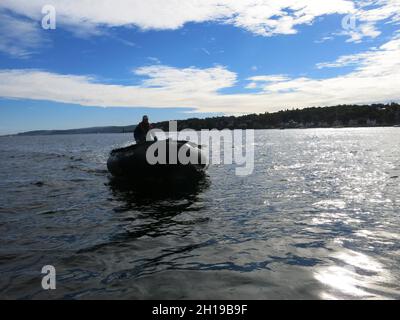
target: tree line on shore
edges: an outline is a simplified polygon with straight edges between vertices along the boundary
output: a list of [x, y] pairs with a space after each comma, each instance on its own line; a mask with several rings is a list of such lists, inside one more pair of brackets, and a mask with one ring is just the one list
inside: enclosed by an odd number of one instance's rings
[[[227, 116], [211, 117], [202, 119], [198, 118], [194, 118], [178, 121], [178, 130], [189, 129], [199, 130], [204, 129], [274, 129], [297, 128], [317, 128], [340, 127], [354, 127], [389, 126], [400, 125], [400, 106], [397, 102], [388, 104], [356, 105], [341, 105], [329, 107], [314, 107], [302, 109], [289, 109], [273, 113], [252, 114], [235, 117], [233, 116]], [[135, 129], [136, 125], [131, 125], [127, 126], [115, 126], [62, 130], [41, 130], [24, 132], [17, 135], [42, 135], [104, 133], [130, 133]], [[159, 128], [165, 131], [169, 130], [169, 122], [166, 121], [153, 124], [155, 128]]]
[[[193, 118], [178, 121], [178, 130], [182, 130], [188, 128], [196, 130], [207, 129], [273, 129], [296, 128], [316, 128], [339, 127], [352, 127], [389, 126], [400, 125], [400, 105], [396, 103], [388, 104], [356, 105], [341, 105], [329, 107], [313, 107], [302, 109], [289, 109], [273, 113], [252, 114], [235, 117], [231, 116], [210, 117], [205, 119]], [[163, 122], [155, 123], [154, 126], [168, 132], [169, 123], [168, 120]]]

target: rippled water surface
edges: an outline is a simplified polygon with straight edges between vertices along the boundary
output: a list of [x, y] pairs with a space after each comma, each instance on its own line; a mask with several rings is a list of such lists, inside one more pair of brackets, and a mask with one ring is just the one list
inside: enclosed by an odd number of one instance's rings
[[[214, 165], [209, 168], [208, 177], [191, 188], [180, 190], [134, 190], [111, 184], [105, 162], [111, 149], [128, 143], [132, 136], [120, 134], [23, 137], [0, 137], [0, 298], [161, 298], [217, 299], [222, 298], [271, 299], [400, 298], [400, 128], [364, 128], [358, 129], [275, 130], [256, 131], [254, 175], [242, 178], [235, 176], [234, 165]], [[52, 291], [41, 290], [41, 268], [49, 263], [57, 269], [57, 289]]]

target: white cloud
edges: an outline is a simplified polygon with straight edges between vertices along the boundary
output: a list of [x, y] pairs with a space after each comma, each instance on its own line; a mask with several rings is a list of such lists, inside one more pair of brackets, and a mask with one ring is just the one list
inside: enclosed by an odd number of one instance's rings
[[398, 101], [400, 96], [400, 37], [391, 40], [380, 47], [361, 54], [341, 57], [336, 61], [319, 67], [340, 67], [349, 63], [355, 65], [355, 70], [346, 75], [323, 79], [299, 78], [290, 79], [283, 75], [267, 75], [251, 77], [247, 80], [254, 84], [254, 88], [262, 89], [258, 93], [224, 94], [219, 90], [236, 85], [237, 75], [223, 66], [201, 69], [192, 67], [181, 69], [160, 65], [147, 66], [134, 70], [136, 74], [145, 77], [141, 84], [129, 86], [104, 84], [93, 78], [87, 76], [63, 75], [37, 70], [0, 70], [0, 96], [6, 98], [45, 100], [78, 104], [86, 106], [135, 107], [171, 107], [192, 108], [200, 112], [220, 112], [228, 114], [274, 111], [292, 107], [299, 107], [332, 105], [344, 103], [366, 103]]
[[[215, 22], [223, 24], [229, 24], [261, 36], [272, 36], [282, 34], [296, 34], [299, 26], [312, 24], [317, 18], [334, 14], [346, 15], [351, 13], [356, 18], [357, 28], [345, 29], [338, 34], [349, 36], [347, 42], [360, 42], [365, 38], [377, 38], [381, 33], [376, 23], [381, 22], [400, 23], [400, 0], [331, 0], [327, 1], [315, 0], [247, 0], [234, 1], [230, 0], [145, 0], [82, 0], [78, 1], [62, 0], [54, 0], [50, 3], [55, 7], [57, 15], [57, 27], [65, 28], [80, 37], [107, 34], [107, 28], [114, 27], [135, 27], [145, 30], [175, 30], [183, 27], [186, 23]], [[41, 8], [49, 3], [48, 0], [2, 0], [0, 4], [0, 12], [10, 12], [24, 18], [20, 22], [39, 24], [42, 18]], [[32, 44], [34, 37], [32, 32], [24, 35], [12, 32], [7, 35], [7, 39], [22, 42], [19, 46], [14, 44], [13, 50], [22, 55], [29, 49], [36, 48]], [[8, 21], [3, 19], [1, 29], [9, 31], [12, 27], [3, 27]]]
[[214, 92], [220, 89], [233, 86], [236, 81], [236, 74], [227, 70], [221, 66], [205, 69], [199, 69], [192, 67], [191, 68], [179, 69], [166, 66], [159, 65], [155, 66], [142, 67], [133, 71], [138, 75], [149, 77], [141, 83], [143, 88], [162, 88], [167, 90], [171, 90], [175, 92], [190, 93], [194, 93], [198, 92], [209, 93]]
[[[57, 16], [57, 22], [72, 29], [90, 31], [102, 26], [110, 27], [123, 26], [135, 26], [144, 30], [153, 29], [160, 30], [181, 28], [185, 23], [194, 22], [216, 21], [231, 24], [257, 34], [265, 36], [270, 36], [276, 34], [291, 34], [296, 33], [296, 26], [312, 23], [316, 17], [332, 14], [342, 14], [354, 12], [354, 3], [349, 0], [332, 0], [328, 1], [312, 0], [281, 0], [277, 1], [265, 0], [243, 0], [239, 1], [225, 0], [171, 0], [167, 1], [159, 0], [98, 0], [94, 1], [88, 0], [73, 1], [67, 0], [54, 0], [50, 3], [56, 8]], [[41, 19], [41, 9], [43, 5], [48, 4], [48, 0], [2, 0], [0, 7], [4, 8], [37, 21]]]
[[358, 10], [356, 14], [358, 18], [362, 21], [367, 22], [374, 22], [389, 19], [393, 21], [399, 21], [400, 17], [400, 0], [371, 0], [367, 1], [359, 1], [360, 10]]
[[136, 74], [146, 77], [140, 86], [130, 86], [103, 84], [89, 76], [63, 75], [37, 70], [0, 70], [0, 97], [10, 98], [45, 100], [78, 104], [86, 106], [105, 106], [138, 107], [142, 106], [155, 107], [196, 107], [209, 98], [217, 95], [219, 89], [232, 86], [236, 80], [235, 74], [219, 66], [207, 69], [200, 69], [192, 68], [180, 69], [159, 65], [153, 65], [135, 70]]
[[267, 36], [278, 34], [293, 34], [297, 33], [296, 27], [300, 25], [310, 24], [314, 21], [316, 17], [333, 14], [344, 14], [354, 12], [354, 6], [352, 1], [332, 0], [334, 1], [304, 0], [284, 0], [280, 1], [229, 1], [227, 6], [231, 8], [232, 16], [226, 22], [260, 35]]

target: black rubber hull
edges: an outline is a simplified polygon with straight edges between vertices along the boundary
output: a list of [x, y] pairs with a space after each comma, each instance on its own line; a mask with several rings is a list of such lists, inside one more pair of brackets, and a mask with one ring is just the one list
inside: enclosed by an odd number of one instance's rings
[[[204, 174], [206, 168], [205, 157], [202, 150], [198, 147], [186, 141], [178, 141], [166, 140], [168, 141], [148, 142], [142, 144], [129, 146], [129, 147], [113, 150], [110, 154], [107, 164], [108, 170], [114, 177], [124, 179], [132, 179], [145, 177], [150, 178], [155, 177], [165, 179], [185, 179], [198, 177]], [[149, 164], [146, 158], [146, 152], [151, 145], [157, 144], [161, 147], [162, 142], [166, 144], [166, 159], [167, 164]], [[175, 144], [173, 150], [179, 151], [183, 147], [185, 151], [190, 149], [190, 152], [197, 157], [197, 163], [181, 164], [178, 159], [177, 164], [170, 164], [169, 144]]]

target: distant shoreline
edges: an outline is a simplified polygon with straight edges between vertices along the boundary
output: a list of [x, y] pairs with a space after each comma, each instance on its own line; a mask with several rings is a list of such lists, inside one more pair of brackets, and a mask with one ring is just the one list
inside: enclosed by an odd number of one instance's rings
[[[365, 128], [391, 128], [400, 127], [400, 125], [379, 125], [374, 126], [354, 126], [332, 127], [313, 127], [291, 128], [276, 128], [256, 129], [253, 130], [297, 130], [320, 129], [349, 129], [354, 128], [352, 129]], [[0, 137], [14, 137], [37, 136], [45, 136], [68, 135], [87, 135], [108, 134], [133, 134], [133, 132], [104, 132], [94, 133], [96, 132], [88, 133], [57, 133], [29, 134], [29, 132], [24, 133], [12, 134], [0, 135]]]
[[[194, 118], [178, 121], [178, 131], [185, 129], [201, 130], [206, 129], [277, 129], [347, 128], [376, 127], [393, 127], [400, 126], [400, 105], [396, 103], [389, 104], [357, 105], [342, 105], [330, 107], [314, 107], [302, 109], [292, 109], [273, 113], [253, 114], [235, 117], [236, 116], [224, 116], [200, 119]], [[114, 133], [132, 133], [137, 125], [129, 125], [127, 126], [110, 126], [63, 130], [38, 130], [6, 135], [3, 136], [28, 136], [51, 135], [91, 134]], [[169, 121], [154, 123], [154, 127], [168, 132]]]

